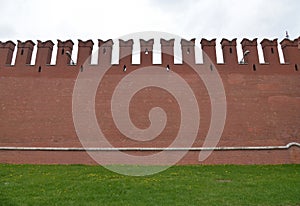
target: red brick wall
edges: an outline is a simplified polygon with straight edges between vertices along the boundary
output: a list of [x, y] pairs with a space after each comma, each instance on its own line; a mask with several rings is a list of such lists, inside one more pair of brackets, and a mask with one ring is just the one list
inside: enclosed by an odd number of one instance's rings
[[[49, 147], [82, 147], [76, 134], [72, 114], [72, 94], [77, 75], [85, 59], [91, 54], [93, 41], [79, 41], [78, 65], [67, 65], [71, 61], [65, 52], [72, 53], [73, 43], [70, 39], [65, 42], [58, 41], [57, 65], [49, 65], [53, 46], [52, 41], [38, 42], [38, 53], [35, 65], [27, 65], [31, 58], [34, 45], [33, 41], [19, 42], [15, 66], [8, 65], [12, 57], [12, 52], [15, 46], [13, 42], [0, 43], [0, 147], [11, 146], [24, 147], [28, 146]], [[227, 107], [227, 115], [224, 130], [218, 146], [270, 146], [285, 145], [290, 142], [300, 142], [300, 51], [297, 39], [293, 41], [285, 39], [281, 43], [285, 60], [285, 64], [280, 64], [277, 49], [277, 40], [265, 40], [261, 42], [266, 63], [261, 65], [255, 56], [257, 52], [257, 45], [256, 40], [251, 41], [247, 39], [242, 40], [243, 51], [250, 50], [250, 55], [245, 57], [246, 64], [238, 64], [236, 50], [236, 40], [229, 41], [225, 39], [221, 41], [223, 52], [224, 64], [215, 64], [223, 82], [226, 95]], [[130, 140], [119, 132], [113, 121], [110, 109], [111, 95], [119, 81], [131, 72], [145, 66], [149, 66], [149, 56], [152, 57], [152, 50], [153, 40], [141, 44], [142, 50], [149, 46], [151, 56], [142, 55], [141, 65], [132, 65], [130, 56], [120, 60], [120, 65], [113, 65], [106, 74], [98, 89], [96, 97], [96, 112], [99, 124], [103, 132], [112, 144], [117, 147], [167, 147], [174, 139], [178, 131], [180, 123], [180, 107], [174, 98], [168, 92], [154, 87], [141, 90], [133, 98], [130, 104], [131, 117], [134, 124], [141, 128], [149, 127], [148, 113], [153, 106], [158, 106], [164, 109], [168, 117], [168, 121], [165, 129], [155, 140], [142, 143]], [[287, 150], [256, 150], [214, 151], [210, 157], [201, 163], [206, 164], [269, 164], [300, 163], [300, 148], [294, 146]], [[201, 115], [199, 131], [193, 146], [198, 147], [202, 146], [210, 124], [211, 113], [209, 96], [203, 82], [189, 66], [185, 64], [175, 65], [170, 61], [171, 57], [164, 53], [162, 68], [167, 62], [173, 71], [183, 77], [193, 90], [198, 102]], [[7, 151], [1, 150], [0, 162], [19, 163], [73, 163], [94, 164], [95, 162], [84, 152]], [[202, 48], [215, 62], [215, 40], [209, 41], [202, 39]], [[198, 164], [198, 152], [189, 152], [178, 164]], [[99, 50], [99, 64], [105, 63], [111, 56], [111, 44], [107, 44], [107, 57]], [[122, 47], [125, 53], [132, 48], [132, 43], [123, 42]], [[173, 51], [172, 42], [162, 41], [164, 48]], [[127, 66], [127, 72], [122, 71], [123, 65]], [[194, 44], [185, 42], [185, 48]], [[106, 44], [100, 40], [99, 45]]]

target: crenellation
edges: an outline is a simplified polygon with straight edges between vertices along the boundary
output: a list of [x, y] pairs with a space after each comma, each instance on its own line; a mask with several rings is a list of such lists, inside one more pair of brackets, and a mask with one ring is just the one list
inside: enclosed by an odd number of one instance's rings
[[86, 62], [87, 64], [91, 64], [91, 58], [93, 47], [94, 44], [92, 40], [83, 41], [79, 39], [78, 40], [78, 48], [77, 61], [77, 65], [81, 66]]
[[222, 48], [224, 63], [224, 64], [231, 65], [237, 65], [238, 63], [237, 50], [236, 45], [237, 47], [236, 41], [237, 39], [235, 38], [230, 41], [230, 40], [223, 38], [220, 43]]
[[297, 38], [293, 40], [291, 40], [287, 38], [283, 39], [280, 43], [282, 48], [289, 47], [289, 46], [293, 47], [297, 47], [298, 45], [298, 40], [299, 42], [298, 38]]
[[250, 40], [246, 38], [244, 38], [241, 42], [243, 54], [243, 61], [239, 63], [246, 64], [253, 64], [251, 65], [259, 64], [258, 50], [257, 47], [257, 38], [255, 38], [252, 40]]
[[133, 46], [134, 42], [133, 39], [130, 39], [126, 41], [119, 39], [119, 64], [122, 65], [132, 64], [132, 54]]
[[0, 40], [0, 48], [3, 49], [1, 48], [6, 48], [12, 50], [13, 51], [16, 45], [14, 42], [10, 41], [2, 42]]
[[194, 38], [190, 40], [182, 39], [181, 38], [181, 43], [182, 57], [183, 63], [194, 64], [196, 63], [195, 58], [195, 43], [196, 39]]
[[[203, 62], [204, 64], [211, 61], [216, 64], [217, 63], [216, 52], [216, 39], [208, 40], [204, 38], [202, 38], [200, 44], [201, 42], [201, 47], [202, 49], [204, 54], [206, 54], [207, 55], [203, 55]], [[207, 59], [209, 58], [210, 60]]]
[[71, 64], [72, 58], [71, 58], [73, 47], [74, 44], [72, 40], [63, 41], [59, 40], [58, 41], [57, 56], [56, 61], [56, 65], [59, 66], [66, 66]]
[[10, 41], [2, 42], [0, 40], [0, 66], [11, 65], [13, 54], [16, 44], [14, 42]]
[[38, 48], [43, 48], [47, 47], [48, 49], [48, 47], [53, 49], [54, 43], [50, 40], [49, 40], [42, 42], [41, 40], [37, 40], [38, 44], [37, 45]]
[[[272, 67], [278, 65], [282, 65], [280, 62], [277, 39], [270, 40], [265, 38], [260, 42], [265, 62], [262, 67], [260, 67], [257, 44], [257, 38], [250, 40], [245, 38], [241, 41], [241, 45], [243, 53], [239, 60], [237, 53], [237, 38], [230, 40], [223, 38], [220, 43], [221, 45], [224, 64], [218, 64], [216, 56], [216, 39], [208, 40], [204, 38], [200, 41], [203, 52], [203, 63], [211, 62], [217, 65], [233, 68], [245, 68], [255, 70], [259, 67], [264, 68]], [[79, 39], [78, 44], [77, 61], [76, 65], [72, 58], [72, 53], [74, 44], [72, 40], [63, 41], [57, 40], [57, 51], [56, 64], [50, 67], [61, 67], [73, 65], [79, 68], [85, 63], [90, 64], [94, 43], [91, 39], [84, 41]], [[287, 39], [282, 40], [280, 43], [284, 59], [284, 64], [291, 65], [297, 72], [300, 65], [300, 49], [299, 47], [300, 37], [293, 40]], [[54, 44], [51, 40], [45, 41], [37, 40], [37, 52], [35, 60], [35, 65], [30, 66], [44, 67], [50, 64], [53, 53]], [[33, 41], [29, 40], [24, 42], [18, 41], [17, 52], [15, 64], [16, 67], [22, 66], [23, 67], [30, 65], [35, 44]], [[113, 41], [110, 39], [106, 41], [98, 39], [98, 60], [97, 65], [110, 65], [112, 58]], [[0, 42], [0, 67], [15, 67], [11, 65], [16, 44], [10, 40], [6, 42]], [[149, 66], [153, 64], [153, 53], [154, 39], [144, 40], [140, 38], [140, 65]], [[132, 65], [133, 39], [125, 40], [119, 39], [119, 65]], [[187, 63], [192, 64], [196, 64], [195, 47], [195, 39], [187, 40], [182, 38], [180, 42], [181, 46], [183, 64]], [[160, 38], [162, 63], [165, 66], [174, 64], [174, 47], [175, 39], [166, 40]]]
[[279, 58], [278, 47], [277, 39], [271, 40], [267, 39], [263, 39], [260, 44], [261, 44], [263, 52], [263, 54], [265, 62], [266, 63], [273, 65], [274, 64], [280, 64]]
[[174, 56], [173, 58], [174, 52], [174, 45], [175, 39], [166, 40], [164, 39], [160, 39], [161, 47], [161, 52], [162, 64], [165, 66], [174, 64]]
[[300, 42], [300, 37], [293, 40], [287, 39], [285, 39], [280, 42], [283, 54], [284, 60], [286, 64], [293, 64], [291, 65], [299, 64], [300, 66], [300, 46], [299, 48]]
[[29, 65], [31, 61], [32, 54], [35, 44], [33, 41], [29, 40], [23, 42], [19, 40], [18, 41], [18, 46], [16, 59], [15, 64], [17, 66]]
[[153, 51], [154, 39], [150, 39], [147, 41], [140, 39], [140, 54], [141, 64], [147, 66], [148, 66], [152, 65], [153, 55]]
[[105, 65], [110, 65], [111, 63], [112, 57], [112, 53], [113, 43], [112, 39], [110, 39], [106, 41], [104, 41], [100, 39], [98, 39], [98, 64]]
[[38, 41], [37, 48], [38, 46], [37, 52], [35, 65], [40, 66], [49, 65], [51, 62], [52, 53], [53, 49], [54, 43], [50, 40], [43, 42], [39, 40]]

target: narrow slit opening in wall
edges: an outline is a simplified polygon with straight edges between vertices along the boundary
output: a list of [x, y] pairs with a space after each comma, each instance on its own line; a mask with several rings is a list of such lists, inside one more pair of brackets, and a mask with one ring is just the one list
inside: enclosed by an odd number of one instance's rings
[[257, 65], [253, 64], [253, 71], [256, 71], [256, 66]]
[[[104, 48], [100, 47], [100, 49], [96, 43], [95, 45], [93, 45], [92, 51], [90, 64], [93, 65], [97, 65], [98, 63], [98, 56], [101, 51], [102, 51], [102, 53]], [[105, 53], [104, 55], [106, 55]]]
[[15, 49], [13, 50], [12, 61], [11, 60], [10, 65], [15, 65], [16, 62], [16, 58], [18, 51], [19, 50]]
[[34, 47], [32, 51], [30, 65], [35, 65], [37, 54], [37, 47]]
[[217, 44], [216, 47], [216, 53], [217, 63], [220, 64], [224, 64], [223, 52], [222, 49], [221, 44]]
[[57, 55], [59, 54], [58, 47], [57, 45], [54, 45], [52, 51], [51, 50], [52, 53], [51, 58], [50, 65], [55, 65], [56, 63]]
[[285, 64], [286, 63], [284, 58], [282, 49], [280, 45], [279, 44], [277, 48], [278, 48], [277, 52], [278, 50], [279, 60], [281, 64]]
[[[265, 63], [264, 54], [262, 47], [262, 46], [257, 45], [257, 47], [256, 45], [258, 57], [259, 63], [263, 64], [261, 63]], [[250, 55], [254, 55], [253, 51], [252, 54], [248, 54]]]
[[299, 65], [295, 64], [295, 71], [298, 71], [298, 66]]
[[274, 54], [274, 50], [275, 49], [271, 48], [271, 53]]
[[21, 49], [21, 55], [23, 55], [24, 51], [25, 50]]
[[41, 66], [39, 66], [38, 71], [39, 72], [41, 72], [42, 69]]
[[183, 62], [183, 58], [182, 54], [183, 55], [185, 51], [181, 48], [181, 44], [179, 39], [175, 38], [174, 45], [174, 49], [173, 53], [174, 51], [173, 56], [174, 56], [173, 61], [169, 62], [169, 63], [173, 64], [171, 63], [178, 64], [182, 64]]
[[77, 64], [78, 50], [78, 44], [75, 44], [72, 49], [69, 50], [69, 51], [71, 54], [72, 59], [74, 64], [72, 65], [76, 65]]
[[140, 64], [141, 62], [141, 53], [142, 51], [140, 47], [140, 43], [139, 41], [134, 39], [134, 43], [132, 49], [132, 59], [131, 57], [132, 64]]
[[61, 54], [63, 55], [64, 54], [64, 50], [63, 48]]
[[195, 44], [195, 60], [196, 64], [203, 64], [203, 52], [201, 48], [200, 40], [196, 39]]
[[159, 42], [160, 41], [155, 40], [153, 45], [152, 52], [152, 63], [155, 64], [160, 64], [162, 63], [161, 50], [161, 46]]
[[119, 41], [117, 40], [118, 41], [113, 41], [112, 51], [111, 64], [118, 64], [119, 62]]
[[231, 55], [232, 53], [232, 48], [229, 48], [229, 51]]
[[190, 48], [187, 48], [187, 52], [185, 53], [190, 54]]

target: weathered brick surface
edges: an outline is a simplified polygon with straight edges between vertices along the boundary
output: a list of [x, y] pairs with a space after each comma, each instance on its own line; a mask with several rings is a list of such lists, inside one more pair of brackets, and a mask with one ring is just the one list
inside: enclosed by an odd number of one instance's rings
[[[295, 68], [300, 66], [300, 50], [294, 48], [295, 43], [284, 40], [284, 53], [290, 61], [285, 64], [279, 64], [269, 49], [275, 42], [263, 41], [265, 54], [272, 63], [268, 64], [260, 64], [251, 60], [245, 64], [228, 63], [215, 65], [224, 84], [227, 104], [227, 114], [225, 126], [222, 136], [217, 146], [268, 146], [285, 145], [290, 142], [300, 142], [300, 72]], [[58, 65], [46, 65], [46, 60], [44, 65], [26, 65], [21, 62], [13, 66], [7, 65], [8, 47], [0, 47], [0, 54], [4, 56], [0, 58], [0, 147], [13, 146], [24, 147], [28, 146], [49, 147], [82, 147], [76, 134], [72, 114], [72, 97], [74, 85], [81, 65], [66, 65], [67, 59], [58, 55]], [[133, 141], [122, 134], [117, 128], [112, 117], [110, 104], [113, 91], [119, 82], [133, 71], [149, 65], [149, 61], [143, 60], [146, 65], [131, 65], [129, 58], [125, 58], [120, 65], [113, 65], [107, 73], [98, 88], [95, 107], [98, 122], [101, 129], [113, 146], [120, 147], [166, 147], [170, 145], [178, 133], [180, 122], [180, 106], [172, 95], [165, 90], [155, 87], [146, 88], [135, 94], [130, 103], [130, 116], [134, 124], [140, 128], [147, 128], [150, 124], [148, 117], [149, 111], [154, 107], [160, 107], [164, 109], [168, 118], [167, 124], [164, 130], [155, 140], [143, 142]], [[300, 163], [300, 147], [292, 147], [287, 150], [258, 150], [215, 151], [203, 162], [198, 161], [199, 152], [189, 152], [178, 164], [271, 164]], [[0, 162], [17, 163], [68, 163], [97, 164], [84, 152], [11, 151], [1, 150], [0, 155]], [[206, 89], [202, 81], [188, 65], [175, 65], [170, 61], [171, 69], [185, 79], [192, 89], [197, 99], [201, 115], [199, 131], [193, 146], [198, 147], [202, 146], [209, 128], [211, 116], [211, 103]], [[72, 51], [72, 41], [61, 42], [59, 50]], [[223, 51], [233, 44], [226, 40], [222, 43]], [[91, 51], [90, 47], [81, 50], [81, 55], [87, 56]], [[213, 52], [214, 46], [210, 44], [202, 48], [209, 48], [209, 52]], [[226, 52], [226, 59], [237, 59]], [[128, 68], [125, 74], [122, 70], [124, 63]], [[26, 47], [28, 54], [22, 55], [31, 55], [31, 50]], [[24, 48], [24, 44], [19, 44], [18, 49]], [[244, 42], [246, 48], [252, 45]], [[144, 151], [142, 155], [151, 154]], [[256, 71], [252, 70], [255, 63]], [[44, 54], [49, 56], [49, 50]], [[170, 57], [165, 55], [165, 61]]]

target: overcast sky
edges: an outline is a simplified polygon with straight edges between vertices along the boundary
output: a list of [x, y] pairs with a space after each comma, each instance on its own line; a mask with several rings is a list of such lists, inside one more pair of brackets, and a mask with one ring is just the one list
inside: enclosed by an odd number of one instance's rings
[[39, 39], [43, 41], [50, 39], [56, 43], [57, 39], [65, 40], [72, 39], [76, 45], [78, 39], [86, 40], [92, 38], [97, 45], [96, 39], [101, 39], [105, 40], [110, 38], [114, 39], [132, 32], [149, 31], [162, 31], [172, 33], [183, 37], [187, 39], [196, 38], [199, 40], [203, 37], [208, 39], [217, 38], [217, 45], [222, 38], [238, 38], [238, 43], [245, 37], [250, 39], [259, 38], [259, 42], [264, 38], [278, 38], [280, 42], [285, 36], [287, 30], [291, 39], [297, 38], [300, 34], [300, 0], [250, 0], [246, 1], [238, 0], [145, 0], [114, 0], [100, 1], [86, 0], [82, 1], [68, 0], [0, 0], [0, 41], [13, 40], [13, 41], [20, 40], [24, 41], [30, 39], [35, 41]]

